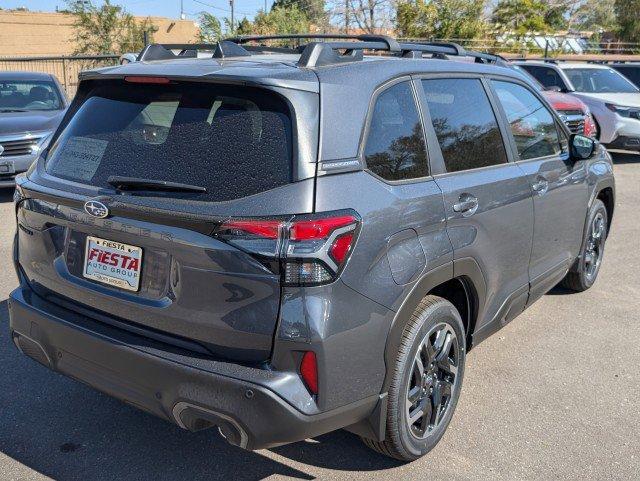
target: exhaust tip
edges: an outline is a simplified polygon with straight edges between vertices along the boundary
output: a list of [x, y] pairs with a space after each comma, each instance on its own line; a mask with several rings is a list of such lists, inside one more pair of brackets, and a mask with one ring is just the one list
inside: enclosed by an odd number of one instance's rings
[[36, 341], [21, 334], [14, 332], [12, 337], [14, 343], [21, 352], [31, 358], [43, 365], [49, 368], [52, 368], [52, 363], [43, 347]]
[[175, 404], [172, 411], [175, 420], [178, 425], [184, 429], [192, 431], [197, 431], [211, 427], [217, 426], [222, 437], [228, 442], [233, 445], [246, 449], [248, 444], [248, 437], [237, 421], [225, 414], [208, 409], [183, 401]]

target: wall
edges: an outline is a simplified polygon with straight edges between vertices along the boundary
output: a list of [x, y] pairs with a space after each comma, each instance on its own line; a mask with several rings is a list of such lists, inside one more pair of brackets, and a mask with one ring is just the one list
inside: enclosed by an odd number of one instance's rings
[[[71, 55], [75, 49], [74, 41], [73, 16], [57, 13], [0, 11], [0, 57], [25, 56]], [[186, 20], [177, 20], [161, 17], [151, 17], [152, 23], [160, 28], [154, 35], [154, 41], [161, 43], [187, 43], [196, 41], [198, 29], [192, 21]]]

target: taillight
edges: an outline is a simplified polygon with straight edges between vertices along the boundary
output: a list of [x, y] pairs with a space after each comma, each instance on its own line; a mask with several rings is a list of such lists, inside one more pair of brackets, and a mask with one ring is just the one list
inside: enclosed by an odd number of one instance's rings
[[592, 137], [596, 138], [597, 132], [597, 128], [594, 120], [591, 114], [587, 113], [585, 116], [584, 131], [583, 131], [585, 136]]
[[316, 285], [331, 282], [337, 278], [346, 263], [355, 243], [361, 221], [354, 211], [342, 211], [318, 214], [300, 215], [278, 218], [235, 218], [224, 221], [214, 230], [213, 235], [221, 240], [247, 252], [270, 261], [277, 260], [280, 266], [283, 283], [287, 285]]
[[311, 393], [317, 396], [318, 392], [318, 376], [317, 361], [315, 353], [312, 351], [306, 351], [302, 358], [300, 366], [300, 376]]

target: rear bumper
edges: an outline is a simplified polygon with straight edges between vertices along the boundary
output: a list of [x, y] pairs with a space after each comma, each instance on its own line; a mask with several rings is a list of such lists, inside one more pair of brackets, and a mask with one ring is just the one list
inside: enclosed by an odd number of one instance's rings
[[21, 351], [51, 369], [81, 381], [101, 391], [188, 429], [195, 430], [216, 426], [230, 443], [249, 449], [267, 448], [312, 437], [356, 423], [372, 412], [378, 400], [378, 395], [330, 411], [311, 415], [301, 413], [283, 398], [279, 390], [287, 391], [287, 396], [295, 396], [290, 379], [295, 373], [276, 373], [272, 371], [194, 357], [188, 353], [78, 315], [37, 297], [28, 287], [21, 287], [12, 293], [9, 300], [10, 326], [13, 340]]
[[31, 164], [37, 160], [37, 154], [31, 154], [33, 155], [11, 156], [4, 156], [0, 157], [0, 188], [9, 188], [15, 186], [15, 176], [26, 171], [27, 171]]
[[4, 176], [0, 176], [0, 189], [5, 188], [11, 188], [15, 187], [15, 178], [17, 174], [16, 175]]

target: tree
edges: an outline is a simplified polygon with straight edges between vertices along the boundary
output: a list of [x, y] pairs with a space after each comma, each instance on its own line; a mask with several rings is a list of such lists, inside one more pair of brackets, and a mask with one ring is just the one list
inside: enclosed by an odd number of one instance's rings
[[277, 34], [300, 33], [308, 32], [310, 24], [306, 15], [295, 5], [287, 7], [273, 7], [270, 12], [259, 11], [254, 20], [251, 33], [261, 35]]
[[368, 33], [379, 33], [380, 30], [391, 26], [392, 11], [392, 0], [347, 0], [349, 5], [349, 17], [359, 29]]
[[217, 17], [210, 13], [202, 11], [198, 17], [200, 30], [199, 31], [198, 40], [203, 43], [214, 43], [219, 41], [223, 37], [221, 24]]
[[278, 8], [288, 8], [293, 6], [297, 7], [299, 11], [305, 14], [311, 24], [315, 26], [325, 26], [327, 23], [327, 13], [325, 9], [325, 0], [275, 0], [272, 6], [271, 10]]
[[547, 6], [542, 0], [500, 0], [493, 11], [492, 20], [499, 30], [506, 31], [513, 33], [519, 38], [532, 33], [546, 32], [549, 28], [545, 18], [547, 11]]
[[251, 22], [245, 17], [238, 23], [236, 29], [234, 33], [236, 35], [249, 35], [253, 33], [254, 32], [253, 27], [254, 29], [252, 22]]
[[579, 30], [589, 30], [597, 32], [602, 31], [611, 31], [617, 29], [616, 14], [614, 0], [585, 0], [579, 7], [576, 13], [575, 27]]
[[396, 15], [396, 27], [399, 36], [413, 38], [468, 39], [481, 37], [487, 31], [487, 24], [483, 16], [483, 11], [485, 7], [485, 0], [414, 0], [398, 4]]
[[619, 27], [619, 34], [621, 40], [629, 42], [640, 42], [640, 0], [615, 0], [614, 9], [615, 7], [615, 13]]
[[68, 3], [69, 13], [75, 16], [74, 26], [75, 32], [76, 54], [102, 54], [136, 52], [144, 49], [144, 32], [149, 32], [149, 42], [153, 34], [157, 29], [148, 17], [140, 22], [118, 5], [113, 5], [110, 0], [104, 0], [104, 4], [99, 7], [90, 2], [83, 2], [73, 1]]

